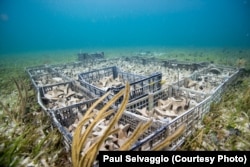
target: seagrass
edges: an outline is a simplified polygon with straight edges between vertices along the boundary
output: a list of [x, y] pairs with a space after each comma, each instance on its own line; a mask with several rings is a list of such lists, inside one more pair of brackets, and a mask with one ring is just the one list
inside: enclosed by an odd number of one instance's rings
[[[130, 86], [127, 82], [124, 90], [122, 90], [111, 99], [108, 103], [104, 105], [102, 109], [96, 113], [95, 112], [91, 113], [94, 109], [104, 98], [108, 96], [109, 93], [107, 93], [94, 103], [88, 110], [82, 119], [79, 123], [76, 129], [75, 133], [73, 137], [72, 152], [72, 161], [74, 167], [88, 167], [92, 166], [97, 156], [98, 151], [99, 151], [101, 146], [108, 136], [115, 134], [119, 132], [120, 128], [113, 129], [118, 122], [122, 115], [125, 110], [127, 104], [129, 100], [129, 94]], [[81, 150], [85, 144], [90, 133], [97, 124], [106, 117], [113, 114], [113, 110], [106, 111], [122, 96], [124, 96], [122, 102], [114, 116], [111, 118], [109, 123], [107, 127], [104, 131], [102, 135], [98, 137], [96, 142], [94, 143], [84, 151]], [[128, 150], [131, 146], [146, 129], [152, 124], [152, 120], [145, 123], [140, 123], [136, 128], [132, 134], [120, 148], [120, 150]], [[85, 123], [92, 118], [92, 122], [88, 125], [83, 134], [82, 133], [82, 128]]]
[[[89, 124], [84, 133], [82, 137], [81, 134], [81, 130], [83, 125], [86, 121], [88, 116], [97, 105], [106, 98], [109, 94], [109, 92], [107, 93], [96, 101], [88, 110], [82, 120], [77, 127], [73, 138], [72, 147], [72, 158], [73, 166], [80, 166], [91, 165], [95, 159], [96, 157], [97, 152], [97, 148], [99, 148], [101, 144], [98, 144], [99, 142], [102, 143], [105, 138], [100, 138], [100, 139], [97, 143], [92, 145], [91, 148], [95, 146], [96, 149], [92, 149], [88, 151], [81, 158], [80, 155], [82, 147], [85, 143], [88, 136], [91, 131], [96, 124], [98, 122], [102, 119], [109, 115], [113, 113], [113, 111], [105, 112], [114, 102], [124, 94], [124, 90], [122, 90], [111, 99], [97, 114], [93, 121]], [[125, 108], [129, 98], [129, 90], [129, 86], [125, 88], [127, 91], [127, 97], [126, 95], [123, 101], [125, 103], [121, 106], [125, 106], [119, 109], [119, 111], [123, 111]], [[106, 132], [109, 132], [113, 124], [109, 124], [111, 125], [106, 129], [105, 133], [110, 135], [110, 134]], [[91, 155], [90, 159], [88, 156], [90, 156]], [[115, 119], [114, 117], [113, 120]]]
[[[101, 136], [98, 142], [97, 141], [95, 145], [93, 145], [93, 149], [90, 148], [89, 152], [94, 151], [97, 153], [92, 156], [91, 155], [90, 159], [86, 165], [91, 165], [94, 161], [96, 158], [98, 150], [99, 150], [101, 145], [106, 138], [110, 135], [111, 128], [115, 127], [114, 126], [118, 121], [122, 115], [124, 110], [125, 110], [127, 104], [129, 99], [129, 93], [130, 87], [128, 83], [126, 83], [125, 90], [124, 98], [120, 107], [117, 112], [113, 118], [110, 122], [109, 125], [105, 131], [103, 135], [104, 136]], [[117, 99], [121, 96], [117, 94], [109, 103], [112, 102], [114, 103], [115, 101], [112, 100], [116, 97], [117, 97]], [[88, 156], [88, 151], [87, 154], [86, 152], [87, 156]], [[122, 92], [124, 91], [119, 91]], [[83, 156], [82, 158], [84, 158]], [[85, 166], [84, 164], [83, 166]]]
[[[85, 143], [88, 136], [92, 130], [93, 128], [96, 124], [98, 122], [102, 119], [105, 118], [105, 117], [107, 113], [104, 113], [123, 93], [123, 91], [120, 92], [116, 95], [118, 96], [116, 96], [109, 101], [97, 114], [97, 115], [93, 122], [90, 123], [92, 124], [89, 124], [83, 135], [80, 140], [80, 144], [82, 147]], [[82, 151], [81, 150], [81, 147], [78, 147], [78, 152]], [[110, 111], [108, 115], [112, 114], [110, 113]]]
[[24, 81], [20, 81], [20, 83], [14, 78], [12, 78], [12, 80], [17, 88], [18, 94], [18, 100], [16, 104], [14, 109], [9, 109], [9, 107], [2, 102], [0, 100], [0, 105], [2, 106], [3, 110], [4, 113], [13, 121], [17, 124], [22, 123], [25, 116], [25, 112], [27, 103], [28, 92], [27, 87], [23, 82]]
[[[82, 164], [82, 166], [91, 166], [96, 158], [96, 156], [95, 156], [99, 150], [97, 146], [99, 142], [100, 143], [101, 143], [102, 145], [103, 141], [100, 137], [99, 140], [95, 143], [91, 146], [93, 147], [89, 147], [88, 152], [87, 150], [85, 155], [87, 156], [83, 156], [80, 161], [80, 164]], [[106, 136], [108, 136], [112, 134], [117, 133], [119, 130], [119, 128], [117, 128], [109, 132]], [[104, 141], [106, 139], [105, 137]]]
[[139, 124], [132, 134], [120, 148], [119, 150], [121, 151], [128, 150], [131, 146], [138, 138], [147, 128], [148, 130], [148, 128], [152, 123], [152, 118], [151, 120], [145, 123], [146, 124], [139, 123]]
[[[74, 167], [78, 166], [78, 164], [80, 156], [80, 152], [78, 148], [80, 147], [81, 149], [82, 145], [80, 145], [80, 143], [82, 127], [86, 121], [90, 119], [89, 115], [96, 106], [110, 94], [110, 92], [107, 92], [107, 93], [97, 100], [87, 111], [82, 119], [79, 123], [77, 127], [76, 128], [75, 133], [73, 137], [72, 146], [72, 162]], [[93, 117], [95, 113], [91, 113], [92, 117]]]

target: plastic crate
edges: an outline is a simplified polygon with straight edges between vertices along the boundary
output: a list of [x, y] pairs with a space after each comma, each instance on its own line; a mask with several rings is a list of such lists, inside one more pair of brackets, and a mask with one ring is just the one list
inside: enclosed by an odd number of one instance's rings
[[[192, 90], [202, 93], [209, 94], [213, 93], [217, 88], [218, 87], [222, 84], [223, 84], [226, 79], [227, 78], [223, 78], [217, 75], [210, 75], [202, 73], [196, 72], [195, 72], [190, 76], [180, 80], [179, 81], [172, 84], [172, 85], [176, 86], [180, 88], [186, 88]], [[190, 79], [197, 82], [196, 85], [192, 86], [193, 87], [188, 88], [187, 85]], [[212, 89], [206, 89], [208, 85]], [[202, 79], [203, 77], [205, 80], [205, 81], [201, 81]], [[203, 87], [200, 88], [198, 87], [199, 85]], [[201, 83], [203, 82], [203, 84]]]
[[[78, 84], [73, 82], [66, 82], [64, 83], [60, 83], [55, 85], [51, 85], [42, 87], [39, 88], [38, 95], [38, 102], [41, 107], [49, 114], [50, 114], [51, 110], [56, 109], [63, 108], [65, 107], [60, 107], [54, 104], [54, 106], [52, 100], [45, 98], [45, 94], [49, 91], [51, 91], [56, 88], [62, 86], [67, 86], [68, 84], [68, 88], [71, 88], [71, 90], [76, 92], [77, 93], [82, 93], [80, 94], [84, 97], [81, 98], [85, 101], [87, 101], [98, 98], [94, 95], [94, 94], [90, 92], [86, 89]], [[74, 105], [78, 103], [82, 103], [84, 101], [80, 100], [79, 102], [72, 104], [69, 105]], [[48, 105], [50, 104], [51, 106]]]
[[25, 69], [25, 70], [28, 74], [30, 77], [31, 78], [35, 76], [44, 75], [52, 73], [56, 73], [55, 72], [49, 65], [40, 65], [42, 66], [30, 67]]
[[48, 86], [51, 85], [55, 85], [61, 83], [72, 81], [71, 79], [61, 74], [54, 71], [52, 73], [41, 75], [32, 76], [32, 78], [31, 78], [33, 86], [37, 89], [40, 87]]
[[73, 63], [69, 63], [57, 65], [51, 66], [53, 70], [57, 71], [57, 72], [66, 76], [73, 80], [78, 80], [78, 74], [81, 72], [85, 72], [90, 71], [90, 64], [89, 64], [86, 62], [71, 62]]
[[71, 133], [64, 127], [69, 127], [70, 125], [74, 123], [75, 119], [76, 119], [78, 114], [77, 112], [79, 112], [84, 115], [87, 110], [97, 99], [93, 99], [91, 100], [76, 104], [66, 107], [55, 110], [50, 110], [50, 112], [53, 124], [57, 127], [59, 131], [62, 135], [64, 139], [64, 141], [63, 141], [66, 147], [66, 150], [70, 151], [72, 141], [72, 137]]
[[69, 63], [59, 64], [55, 65], [51, 65], [51, 68], [56, 71], [59, 72], [63, 69], [71, 68], [71, 69], [79, 67], [83, 66], [82, 67], [86, 66], [82, 63], [84, 62], [71, 62]]
[[[54, 123], [62, 134], [64, 138], [64, 142], [67, 150], [71, 150], [72, 139], [72, 135], [67, 129], [75, 120], [77, 117], [77, 112], [79, 112], [83, 115], [85, 114], [87, 110], [95, 101], [96, 100], [93, 100], [63, 108], [61, 108], [57, 110], [53, 110], [51, 114], [52, 114], [53, 121]], [[149, 120], [143, 117], [141, 117], [132, 113], [128, 112], [125, 111], [122, 115], [118, 122], [120, 124], [127, 125], [125, 124], [130, 124], [130, 128], [132, 131], [136, 129], [137, 125], [141, 122], [145, 122]], [[140, 136], [139, 140], [141, 140], [146, 137], [153, 133], [159, 128], [163, 126], [160, 122], [156, 121], [154, 121], [147, 131]], [[101, 109], [103, 105], [99, 105], [96, 109]]]
[[[233, 67], [224, 66], [218, 65], [211, 65], [206, 68], [202, 70], [197, 72], [196, 74], [201, 75], [208, 75], [208, 76], [212, 74], [214, 74], [215, 77], [220, 78], [221, 78], [223, 82], [224, 81], [229, 78], [236, 72], [238, 71], [238, 69]], [[194, 78], [195, 76], [195, 72], [193, 76]]]
[[[124, 80], [129, 82], [131, 87], [129, 103], [119, 122], [123, 124], [130, 124], [132, 129], [135, 129], [138, 123], [146, 121], [150, 118], [139, 115], [135, 110], [146, 107], [150, 109], [157, 105], [159, 99], [167, 100], [167, 98], [176, 96], [185, 92], [189, 92], [196, 95], [188, 98], [194, 98], [199, 103], [194, 107], [189, 109], [175, 118], [168, 122], [160, 121], [154, 121], [148, 131], [142, 134], [138, 142], [132, 146], [131, 150], [151, 150], [157, 144], [161, 142], [167, 137], [175, 132], [177, 128], [184, 124], [187, 126], [183, 134], [169, 145], [165, 150], [176, 150], [185, 140], [187, 136], [194, 132], [196, 126], [206, 113], [209, 112], [211, 103], [219, 101], [222, 94], [230, 83], [231, 83], [239, 76], [240, 70], [236, 68], [221, 66], [210, 66], [206, 63], [191, 63], [181, 62], [174, 60], [168, 60], [164, 61], [153, 58], [145, 59], [141, 57], [130, 57], [123, 60], [122, 58], [110, 60], [99, 59], [83, 62], [78, 62], [56, 65], [48, 65], [26, 68], [26, 71], [29, 75], [33, 83], [37, 90], [37, 100], [40, 105], [53, 120], [53, 124], [57, 127], [64, 137], [64, 141], [68, 150], [70, 149], [72, 140], [72, 135], [67, 131], [66, 127], [73, 123], [76, 118], [77, 112], [80, 112], [84, 115], [88, 108], [96, 101], [98, 97], [102, 96], [108, 90], [102, 90], [91, 83], [98, 80], [103, 77], [112, 75], [115, 78], [120, 75]], [[161, 83], [162, 73], [156, 73], [149, 76], [143, 76], [121, 71], [115, 66], [118, 60], [122, 63], [124, 61], [135, 63], [144, 64], [145, 66], [150, 65], [177, 69], [182, 68], [186, 68], [196, 70], [192, 75], [187, 77], [197, 81], [202, 76], [206, 76], [210, 77], [211, 69], [217, 72], [215, 68], [219, 69], [222, 75], [218, 74], [215, 76], [221, 80], [214, 85], [214, 89], [208, 94], [182, 87], [185, 83], [185, 79], [180, 80], [166, 88], [162, 89]], [[53, 108], [48, 107], [48, 101], [44, 97], [45, 93], [60, 85], [68, 84], [73, 91], [80, 92], [86, 96], [86, 100], [65, 107]], [[46, 75], [55, 76], [63, 76], [67, 82], [39, 87], [35, 81], [38, 77]], [[106, 100], [110, 99], [118, 92], [125, 87], [123, 86], [110, 88], [111, 94]], [[64, 70], [79, 70], [84, 73], [79, 74], [69, 75]], [[70, 79], [80, 80], [80, 84], [75, 84], [78, 83]], [[118, 107], [122, 98], [115, 103]], [[102, 108], [102, 103], [97, 108]]]
[[[154, 92], [161, 89], [161, 81], [162, 75], [161, 73], [157, 73], [153, 74], [150, 76], [143, 76], [125, 72], [120, 71], [116, 66], [112, 66], [114, 67], [109, 67], [88, 72], [79, 74], [79, 80], [82, 86], [86, 87], [89, 90], [95, 94], [99, 96], [101, 96], [107, 92], [109, 90], [103, 90], [100, 88], [92, 84], [92, 83], [97, 81], [104, 77], [111, 76], [116, 79], [118, 76], [122, 78], [122, 80], [126, 81], [130, 83], [130, 97], [129, 101], [132, 101], [140, 98], [147, 95], [148, 93], [153, 92]], [[109, 88], [112, 94], [108, 97], [108, 101], [110, 99], [121, 90], [125, 88], [124, 84], [123, 86]], [[116, 103], [116, 105], [119, 105], [122, 100], [122, 98], [120, 98]]]
[[242, 71], [243, 70], [239, 69], [228, 78], [224, 81], [224, 83], [226, 86], [229, 85], [239, 77]]
[[[207, 82], [209, 82], [210, 83], [212, 87], [211, 91], [206, 94], [208, 94], [213, 95], [215, 98], [216, 96], [215, 101], [219, 100], [219, 97], [224, 90], [222, 90], [224, 86], [222, 85], [226, 85], [231, 83], [231, 81], [233, 81], [239, 72], [240, 71], [234, 68], [224, 67], [218, 66], [220, 67], [215, 66], [217, 67], [210, 67], [201, 71], [196, 72], [191, 75], [190, 78], [195, 81], [197, 81], [202, 77], [206, 78]], [[217, 74], [212, 74], [210, 71], [214, 69], [217, 69], [221, 71], [221, 73]], [[179, 85], [181, 86], [185, 85], [185, 79], [181, 81]], [[215, 79], [217, 80], [212, 80]]]
[[211, 101], [215, 103], [216, 103], [220, 102], [223, 92], [226, 90], [227, 86], [231, 83], [239, 76], [240, 72], [239, 70], [237, 71], [233, 74], [232, 74], [230, 78], [228, 78], [219, 86], [212, 92], [211, 93]]
[[[195, 98], [199, 103], [194, 107], [179, 115], [175, 118], [168, 122], [160, 121], [155, 121], [148, 131], [142, 134], [138, 142], [132, 146], [131, 150], [150, 150], [157, 144], [161, 142], [167, 137], [175, 132], [177, 128], [184, 124], [187, 126], [183, 134], [169, 145], [165, 150], [175, 150], [185, 141], [186, 137], [194, 131], [197, 124], [209, 110], [212, 102], [218, 102], [220, 99], [222, 94], [230, 83], [231, 83], [239, 76], [240, 70], [231, 67], [221, 66], [209, 66], [205, 63], [193, 63], [179, 62], [175, 60], [161, 61], [154, 58], [147, 59], [131, 57], [123, 60], [146, 65], [149, 64], [155, 66], [173, 68], [193, 68], [198, 69], [189, 77], [194, 80], [198, 80], [200, 76], [206, 76], [211, 77], [207, 74], [211, 73], [212, 68], [218, 68], [223, 75], [218, 74], [216, 77], [220, 79], [220, 82], [216, 83], [213, 90], [207, 94], [197, 91], [181, 87], [185, 84], [185, 79], [183, 79], [178, 82], [174, 83], [169, 87], [162, 89], [161, 84], [162, 73], [156, 73], [149, 76], [144, 76], [120, 71], [115, 65], [118, 60], [122, 62], [124, 61], [120, 58], [111, 60], [99, 59], [95, 61], [79, 62], [70, 63], [58, 65], [48, 65], [26, 68], [26, 71], [29, 75], [37, 90], [37, 100], [40, 105], [52, 119], [54, 124], [59, 130], [62, 133], [66, 147], [69, 151], [72, 140], [72, 135], [67, 131], [66, 127], [73, 123], [76, 118], [76, 113], [80, 112], [84, 115], [88, 108], [95, 102], [97, 98], [103, 95], [108, 90], [103, 90], [93, 85], [92, 82], [98, 80], [103, 77], [112, 75], [114, 77], [120, 76], [125, 80], [129, 82], [131, 87], [129, 104], [127, 106], [126, 110], [119, 121], [119, 123], [126, 124], [130, 124], [132, 129], [135, 129], [139, 122], [147, 121], [149, 119], [138, 114], [135, 109], [139, 108], [140, 109], [146, 107], [150, 109], [157, 105], [159, 99], [165, 100], [170, 97], [176, 96], [185, 92], [190, 92], [196, 95], [189, 98]], [[51, 109], [48, 105], [48, 100], [44, 99], [44, 94], [57, 86], [69, 84], [73, 91], [80, 92], [86, 96], [86, 100], [64, 107]], [[65, 76], [67, 82], [38, 87], [34, 80], [43, 75], [60, 76]], [[106, 100], [110, 99], [125, 86], [121, 86], [119, 87], [110, 87], [111, 94]], [[65, 73], [64, 69], [69, 70], [83, 69], [81, 71], [86, 73], [74, 74], [74, 77]], [[81, 86], [71, 79], [79, 79]], [[116, 102], [116, 106], [118, 106], [122, 100], [122, 98]], [[96, 108], [102, 108], [101, 104]], [[75, 78], [75, 75], [79, 77]]]
[[[141, 109], [147, 107], [145, 108], [149, 111], [153, 111], [154, 107], [158, 106], [158, 102], [161, 98], [161, 100], [166, 100], [171, 97], [182, 97], [187, 98], [191, 100], [195, 100], [197, 103], [197, 104], [201, 102], [209, 96], [209, 95], [198, 92], [191, 90], [183, 88], [179, 88], [175, 86], [169, 86], [169, 87], [150, 94], [142, 98], [135, 101], [129, 103], [126, 108], [127, 111], [140, 115], [143, 115], [139, 112], [135, 110], [137, 109]], [[158, 120], [160, 121], [164, 124], [166, 124], [174, 120]], [[186, 112], [195, 107], [195, 106], [185, 111]]]
[[204, 101], [200, 102], [197, 106], [191, 109], [179, 116], [169, 123], [158, 129], [153, 133], [134, 145], [132, 146], [131, 151], [139, 151], [147, 149], [145, 150], [150, 150], [155, 146], [174, 133], [181, 125], [186, 124], [185, 129], [183, 133], [177, 138], [176, 139], [171, 141], [170, 145], [165, 148], [165, 150], [175, 150], [182, 145], [187, 137], [195, 131], [195, 127], [202, 118], [204, 113], [208, 112], [210, 108], [210, 97], [207, 97]]
[[188, 69], [194, 71], [204, 68], [205, 68], [209, 65], [206, 63], [194, 63], [182, 61], [175, 61], [177, 62], [173, 62], [169, 64], [169, 67], [172, 68], [184, 69]]
[[86, 61], [98, 59], [104, 59], [104, 52], [99, 52], [101, 53], [90, 53], [92, 54], [84, 53], [78, 53], [78, 61]]
[[[171, 144], [167, 147], [164, 149], [169, 150], [175, 150], [183, 144], [186, 138], [187, 137], [195, 131], [195, 128], [199, 121], [201, 121], [206, 113], [210, 111], [210, 106], [212, 102], [218, 102], [220, 99], [222, 94], [226, 88], [228, 84], [229, 83], [236, 79], [239, 74], [239, 71], [237, 71], [233, 74], [226, 80], [222, 84], [217, 87], [213, 93], [209, 94], [201, 94], [201, 99], [204, 99], [194, 107], [190, 109], [186, 112], [180, 115], [173, 120], [168, 124], [161, 128], [156, 130], [154, 133], [149, 136], [148, 136], [138, 143], [134, 145], [131, 149], [131, 151], [140, 150], [146, 146], [148, 150], [151, 150], [155, 145], [159, 143], [167, 137], [175, 132], [181, 125], [185, 124], [186, 126], [185, 130], [182, 135], [173, 141], [171, 141]], [[168, 93], [171, 94], [176, 94], [176, 90], [179, 90], [177, 89], [169, 89]], [[187, 90], [189, 89], [179, 88], [181, 90]], [[198, 93], [199, 95], [199, 92], [192, 92], [194, 93]], [[176, 88], [176, 86], [173, 87]]]
[[117, 59], [109, 59], [108, 61], [105, 59], [98, 59], [93, 62], [92, 61], [84, 62], [76, 62], [63, 64], [51, 66], [51, 68], [60, 73], [72, 79], [77, 80], [78, 80], [78, 76], [80, 73], [92, 71], [92, 70], [105, 67], [114, 65], [117, 63]]

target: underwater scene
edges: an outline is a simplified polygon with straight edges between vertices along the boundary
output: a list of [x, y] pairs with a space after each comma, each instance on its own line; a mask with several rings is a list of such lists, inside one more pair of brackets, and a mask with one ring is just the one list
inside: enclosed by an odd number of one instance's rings
[[250, 0], [60, 0], [0, 0], [0, 166], [7, 167], [45, 167], [56, 166], [61, 167], [100, 166], [97, 157], [99, 151], [183, 151], [250, 151]]

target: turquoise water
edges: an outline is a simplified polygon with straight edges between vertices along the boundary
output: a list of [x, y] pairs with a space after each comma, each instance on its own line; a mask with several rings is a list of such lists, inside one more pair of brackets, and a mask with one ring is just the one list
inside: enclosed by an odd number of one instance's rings
[[250, 48], [250, 0], [21, 0], [0, 0], [0, 53], [6, 53], [49, 50], [60, 49], [74, 49], [114, 47], [160, 46], [169, 47], [235, 47]]

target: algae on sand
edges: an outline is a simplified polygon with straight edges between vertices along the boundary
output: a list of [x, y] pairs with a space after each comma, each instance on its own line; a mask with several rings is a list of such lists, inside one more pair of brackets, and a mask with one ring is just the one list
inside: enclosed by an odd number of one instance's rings
[[0, 88], [1, 88], [0, 95], [0, 117], [1, 121], [0, 132], [0, 139], [1, 143], [0, 148], [0, 166], [6, 167], [25, 166], [31, 165], [34, 166], [41, 166], [46, 163], [49, 166], [71, 166], [69, 159], [65, 152], [64, 147], [61, 141], [62, 140], [61, 135], [57, 130], [51, 127], [51, 123], [49, 118], [41, 109], [38, 105], [36, 99], [36, 94], [27, 75], [24, 71], [24, 67], [34, 65], [35, 62], [31, 62], [28, 60], [22, 59], [23, 64], [11, 64], [12, 59], [7, 60], [7, 58], [2, 61], [6, 65], [2, 65], [0, 72], [1, 77]]
[[[250, 81], [249, 73], [245, 73], [242, 77], [238, 78], [228, 89], [223, 95], [221, 102], [216, 104], [212, 104], [210, 111], [204, 117], [202, 126], [200, 126], [199, 130], [190, 136], [186, 141], [181, 150], [225, 150], [223, 151], [230, 150], [245, 151], [250, 150], [250, 117], [249, 113], [250, 107], [249, 99]], [[194, 139], [198, 138], [202, 129], [206, 129], [203, 133], [202, 140], [202, 144], [198, 143], [198, 141]]]

